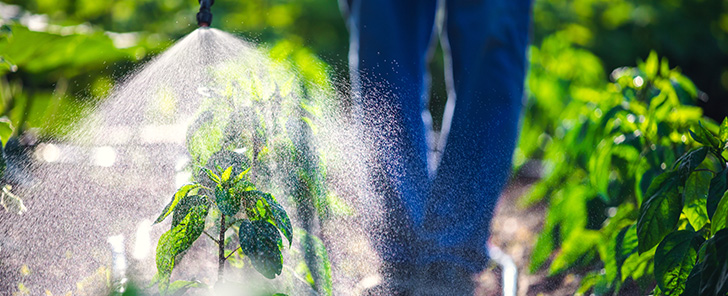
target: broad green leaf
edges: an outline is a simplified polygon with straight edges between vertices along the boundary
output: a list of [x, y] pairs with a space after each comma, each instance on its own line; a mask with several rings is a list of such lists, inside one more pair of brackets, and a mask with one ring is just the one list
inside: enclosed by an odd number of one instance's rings
[[699, 246], [696, 240], [696, 233], [688, 230], [680, 230], [667, 235], [664, 239], [658, 246], [655, 253], [654, 270], [654, 274], [661, 291], [667, 295], [681, 295], [685, 288], [685, 284], [689, 275], [697, 260], [697, 253]]
[[728, 248], [728, 229], [724, 229], [715, 233], [715, 235], [707, 241], [703, 243], [698, 253], [698, 264], [694, 267], [692, 272], [688, 278], [686, 285], [686, 295], [724, 295], [728, 294], [728, 252], [724, 251]]
[[719, 149], [722, 148], [720, 144], [720, 142], [709, 130], [703, 126], [702, 122], [698, 121], [698, 128], [696, 132], [697, 132], [699, 137], [704, 141], [706, 142], [700, 142], [702, 143], [709, 146], [713, 148]]
[[561, 248], [554, 259], [549, 268], [549, 274], [554, 275], [577, 265], [590, 263], [593, 259], [596, 253], [596, 246], [600, 239], [599, 232], [592, 230], [582, 230], [572, 232], [570, 236], [562, 243]]
[[289, 247], [292, 242], [293, 228], [290, 220], [284, 208], [277, 201], [272, 195], [268, 193], [264, 193], [263, 195], [267, 202], [270, 207], [271, 214], [276, 226], [283, 234], [289, 242]]
[[230, 179], [232, 171], [233, 166], [228, 166], [230, 167], [227, 167], [220, 177], [222, 182], [226, 182]]
[[728, 117], [725, 117], [723, 121], [720, 126], [719, 131], [719, 140], [723, 143], [724, 143], [728, 142]]
[[164, 220], [175, 208], [182, 198], [186, 196], [192, 190], [200, 187], [200, 184], [188, 184], [183, 186], [173, 195], [172, 199], [165, 207], [159, 217], [155, 220], [154, 224], [158, 223]]
[[234, 189], [226, 186], [221, 185], [217, 185], [215, 189], [215, 201], [218, 207], [223, 214], [229, 216], [233, 216], [240, 211], [241, 201], [241, 195], [236, 193]]
[[721, 230], [728, 228], [728, 192], [727, 190], [721, 199], [717, 206], [717, 208], [711, 220], [711, 233], [716, 233]]
[[610, 282], [617, 278], [622, 279], [618, 276], [621, 274], [621, 268], [625, 260], [633, 254], [637, 252], [637, 246], [638, 244], [636, 230], [636, 225], [632, 224], [631, 226], [625, 227], [620, 231], [610, 243], [609, 253], [606, 255], [614, 257], [607, 260], [610, 264], [604, 267], [607, 269], [607, 276]]
[[160, 290], [165, 291], [168, 289], [169, 278], [177, 260], [177, 256], [189, 248], [192, 244], [203, 232], [208, 210], [207, 205], [199, 205], [191, 209], [189, 213], [179, 224], [163, 234], [160, 238], [157, 246], [156, 255], [157, 274], [160, 281]]
[[696, 171], [691, 174], [686, 181], [683, 194], [684, 204], [683, 212], [693, 228], [697, 230], [701, 229], [709, 222], [706, 206], [709, 186], [712, 175], [710, 172], [704, 171]]
[[722, 197], [728, 189], [728, 168], [725, 168], [717, 174], [715, 176], [711, 181], [708, 195], [706, 207], [709, 218], [713, 219], [712, 218], [717, 208], [718, 203]]
[[658, 72], [659, 62], [659, 60], [656, 52], [655, 51], [651, 51], [644, 65], [644, 70], [647, 77], [647, 78], [651, 80], [655, 78]]
[[319, 238], [301, 229], [296, 231], [296, 235], [300, 238], [304, 253], [304, 257], [308, 271], [313, 279], [314, 286], [319, 295], [326, 296], [331, 296], [333, 292], [332, 287], [332, 277], [331, 264], [328, 257], [328, 253], [324, 244]]
[[640, 215], [637, 223], [638, 247], [639, 252], [642, 253], [653, 248], [669, 233], [673, 231], [676, 226], [679, 219], [682, 207], [682, 201], [679, 194], [677, 180], [677, 175], [673, 172], [667, 172], [657, 177], [650, 186], [647, 199], [640, 208]]
[[207, 198], [205, 196], [195, 195], [189, 195], [182, 198], [175, 208], [173, 215], [172, 222], [172, 228], [176, 226], [189, 214], [191, 210], [200, 208], [197, 206], [208, 206]]
[[705, 147], [700, 147], [692, 150], [684, 154], [676, 161], [676, 165], [678, 165], [678, 174], [681, 180], [686, 180], [690, 175], [703, 161], [707, 155], [709, 148]]
[[534, 246], [529, 265], [529, 272], [534, 273], [547, 261], [555, 247], [553, 231], [553, 226], [549, 227], [545, 224], [544, 228], [538, 237]]
[[244, 254], [249, 257], [254, 268], [260, 273], [267, 278], [272, 279], [281, 274], [282, 268], [282, 257], [280, 248], [281, 240], [280, 234], [274, 225], [266, 221], [260, 220], [252, 221], [244, 220], [240, 222], [239, 231], [239, 236], [241, 249]]
[[14, 129], [11, 122], [5, 118], [1, 119], [0, 120], [0, 139], [2, 143], [3, 148], [11, 136], [14, 130]]
[[654, 248], [642, 253], [636, 252], [629, 256], [624, 262], [621, 267], [621, 281], [624, 282], [630, 277], [635, 281], [643, 277], [649, 270], [652, 266], [651, 262], [654, 258], [654, 253], [656, 248]]

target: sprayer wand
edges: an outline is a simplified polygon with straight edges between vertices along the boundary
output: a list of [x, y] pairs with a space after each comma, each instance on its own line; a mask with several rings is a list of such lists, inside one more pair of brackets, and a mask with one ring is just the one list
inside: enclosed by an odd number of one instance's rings
[[214, 0], [198, 0], [198, 1], [200, 5], [200, 9], [196, 16], [197, 18], [198, 26], [201, 27], [209, 27], [211, 23], [212, 19], [212, 14], [210, 10], [212, 5], [214, 4]]

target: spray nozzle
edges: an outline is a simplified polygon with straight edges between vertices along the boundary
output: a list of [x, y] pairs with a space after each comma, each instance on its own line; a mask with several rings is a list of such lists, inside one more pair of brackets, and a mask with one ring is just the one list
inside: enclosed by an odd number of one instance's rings
[[203, 27], [209, 27], [211, 23], [212, 19], [212, 14], [210, 10], [212, 5], [214, 4], [214, 0], [198, 0], [198, 1], [200, 5], [200, 9], [196, 16], [197, 18], [198, 26]]

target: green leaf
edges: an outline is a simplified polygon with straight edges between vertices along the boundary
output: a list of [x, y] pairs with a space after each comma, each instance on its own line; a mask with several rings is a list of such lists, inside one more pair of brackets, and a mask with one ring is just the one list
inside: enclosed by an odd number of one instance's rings
[[180, 223], [192, 210], [197, 209], [201, 206], [208, 206], [207, 198], [205, 196], [195, 195], [188, 195], [181, 200], [176, 207], [173, 214], [172, 223], [172, 228], [180, 224]]
[[[638, 241], [636, 231], [636, 224], [631, 225], [623, 228], [615, 237], [610, 244], [609, 256], [614, 256], [613, 262], [614, 266], [607, 269], [607, 277], [612, 280], [615, 278], [620, 278], [621, 270], [621, 268], [627, 258], [637, 252]], [[615, 271], [611, 269], [615, 267]]]
[[199, 281], [190, 281], [178, 280], [171, 283], [168, 288], [166, 292], [172, 295], [183, 295], [191, 288], [203, 288], [207, 286]]
[[4, 147], [7, 142], [12, 135], [14, 130], [14, 129], [11, 122], [6, 118], [2, 118], [1, 120], [0, 118], [0, 139], [2, 143], [2, 147]]
[[728, 168], [725, 168], [717, 174], [715, 176], [711, 181], [708, 195], [706, 207], [709, 218], [713, 219], [712, 218], [717, 208], [718, 203], [728, 188], [727, 177], [728, 179]]
[[723, 121], [720, 126], [719, 131], [719, 140], [725, 145], [728, 141], [728, 117], [725, 117]]
[[173, 195], [172, 199], [165, 207], [159, 217], [155, 220], [154, 224], [158, 223], [164, 220], [175, 208], [182, 198], [186, 196], [192, 190], [201, 186], [198, 184], [188, 184], [183, 186]]
[[178, 256], [189, 248], [192, 244], [203, 232], [208, 211], [208, 205], [199, 205], [192, 208], [189, 212], [179, 223], [179, 224], [163, 234], [160, 238], [157, 246], [156, 255], [156, 262], [158, 274], [160, 281], [160, 290], [165, 291], [168, 289], [169, 278]]
[[265, 198], [270, 207], [271, 214], [276, 226], [283, 234], [289, 242], [289, 247], [292, 242], [293, 228], [290, 220], [285, 210], [276, 200], [272, 195], [268, 193], [263, 193]]
[[728, 229], [724, 229], [715, 233], [713, 237], [703, 243], [698, 254], [698, 263], [694, 268], [687, 281], [685, 291], [685, 295], [724, 295], [728, 294], [728, 252], [724, 251], [728, 248]]
[[696, 262], [699, 245], [697, 241], [695, 232], [687, 230], [681, 230], [669, 234], [665, 238], [658, 246], [655, 253], [654, 268], [654, 274], [661, 291], [667, 295], [681, 295], [685, 288], [686, 281]]
[[674, 172], [668, 172], [659, 176], [653, 181], [648, 190], [648, 199], [640, 206], [640, 215], [637, 224], [638, 246], [638, 251], [641, 253], [648, 251], [658, 244], [667, 234], [673, 231], [676, 226], [679, 219], [682, 207], [682, 201], [680, 197], [678, 189], [677, 176]]
[[700, 147], [689, 151], [681, 156], [676, 162], [678, 166], [678, 174], [681, 180], [686, 180], [690, 175], [703, 161], [707, 155], [709, 148], [705, 147]]
[[590, 263], [596, 253], [596, 246], [600, 239], [599, 232], [592, 230], [578, 230], [572, 232], [570, 236], [562, 243], [561, 248], [554, 259], [549, 269], [549, 274], [552, 275], [558, 274], [568, 269], [577, 265]]
[[711, 220], [711, 232], [716, 233], [721, 230], [728, 228], [728, 191], [726, 191], [717, 206], [717, 208]]
[[302, 230], [297, 230], [297, 236], [300, 237], [307, 268], [314, 282], [314, 286], [319, 295], [326, 296], [331, 296], [333, 292], [332, 285], [332, 277], [331, 264], [328, 257], [328, 253], [324, 244], [319, 238], [301, 229]]
[[218, 184], [222, 183], [222, 182], [219, 176], [217, 175], [211, 170], [207, 168], [202, 168], [202, 169], [207, 175], [211, 180]]
[[683, 194], [684, 204], [683, 212], [693, 228], [697, 230], [702, 229], [707, 224], [709, 220], [706, 208], [707, 199], [709, 186], [712, 175], [710, 172], [704, 171], [696, 171], [691, 174], [686, 181]]
[[654, 257], [654, 253], [656, 248], [654, 248], [640, 254], [639, 252], [634, 253], [627, 258], [624, 262], [621, 267], [621, 280], [622, 282], [626, 281], [630, 276], [635, 282], [647, 274], [649, 269], [653, 265], [649, 263]]
[[721, 149], [720, 141], [706, 128], [702, 124], [699, 120], [698, 124], [698, 128], [694, 130], [696, 131], [690, 130], [689, 131], [691, 135], [694, 140], [706, 146], [717, 149]]
[[646, 61], [645, 60], [644, 70], [647, 77], [650, 80], [654, 79], [658, 73], [659, 61], [657, 54], [655, 51], [651, 51]]
[[235, 193], [234, 188], [228, 188], [227, 186], [217, 185], [215, 191], [215, 201], [218, 207], [223, 214], [229, 216], [233, 216], [240, 211], [241, 201], [241, 195]]
[[282, 257], [280, 248], [281, 240], [280, 234], [274, 225], [266, 221], [260, 220], [253, 221], [243, 220], [239, 227], [239, 236], [241, 249], [244, 254], [250, 258], [252, 264], [257, 271], [267, 278], [272, 279], [281, 274], [282, 268]]
[[226, 182], [230, 179], [232, 171], [233, 166], [228, 166], [222, 174], [221, 176], [221, 180], [222, 182]]

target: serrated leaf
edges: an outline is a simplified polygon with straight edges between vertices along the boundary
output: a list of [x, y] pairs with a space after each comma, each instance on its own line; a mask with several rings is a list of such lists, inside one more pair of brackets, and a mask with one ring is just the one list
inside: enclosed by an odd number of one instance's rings
[[239, 231], [239, 237], [241, 249], [244, 254], [249, 257], [254, 268], [260, 273], [267, 278], [272, 279], [281, 274], [282, 268], [282, 257], [280, 248], [281, 240], [280, 234], [274, 225], [266, 221], [260, 220], [252, 221], [244, 220], [240, 222]]
[[159, 217], [155, 220], [154, 224], [158, 223], [164, 220], [169, 214], [173, 212], [178, 203], [192, 190], [201, 186], [198, 184], [188, 184], [182, 186], [173, 196], [171, 201], [166, 205]]
[[640, 206], [640, 215], [637, 223], [638, 249], [640, 253], [646, 252], [655, 246], [669, 233], [673, 231], [676, 226], [679, 219], [682, 207], [682, 201], [679, 195], [677, 180], [677, 175], [673, 172], [668, 172], [657, 177], [650, 186], [648, 190], [648, 199]]
[[696, 171], [691, 174], [686, 181], [683, 194], [684, 204], [683, 212], [693, 228], [697, 230], [701, 229], [707, 224], [709, 220], [706, 208], [707, 199], [710, 181], [712, 176], [711, 172], [703, 171]]
[[681, 295], [685, 289], [685, 283], [696, 262], [699, 245], [697, 244], [695, 232], [687, 230], [681, 230], [668, 234], [658, 246], [655, 253], [654, 268], [654, 274], [661, 291], [667, 295]]
[[721, 230], [728, 228], [728, 191], [726, 191], [718, 204], [715, 212], [711, 221], [711, 232], [716, 233]]
[[710, 186], [708, 194], [706, 207], [709, 218], [713, 219], [712, 218], [717, 208], [719, 202], [722, 197], [728, 189], [728, 168], [725, 168], [717, 174], [711, 179]]

